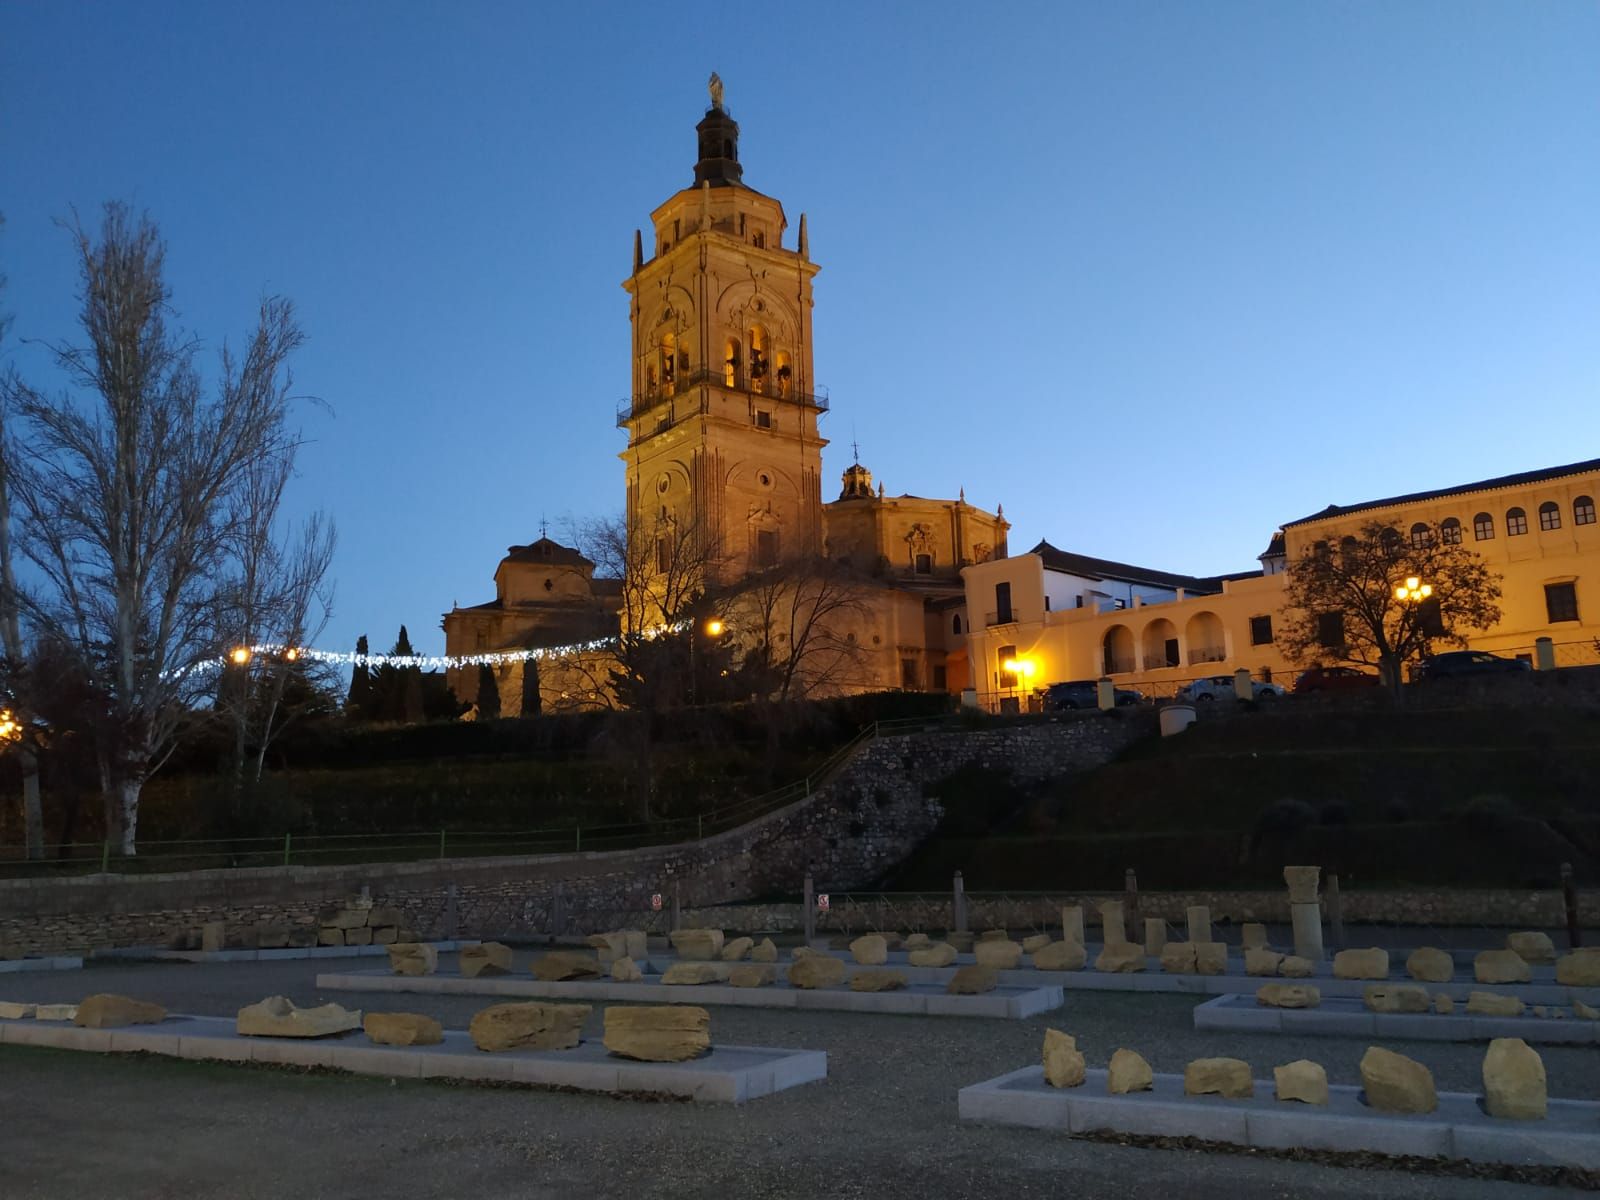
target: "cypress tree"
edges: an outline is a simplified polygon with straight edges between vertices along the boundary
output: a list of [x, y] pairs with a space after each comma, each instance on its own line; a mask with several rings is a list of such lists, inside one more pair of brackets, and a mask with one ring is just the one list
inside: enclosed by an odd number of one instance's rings
[[[353, 719], [370, 719], [373, 696], [370, 670], [364, 662], [358, 662], [353, 669], [345, 706], [346, 715]], [[356, 654], [363, 657], [369, 653], [367, 636], [363, 635], [358, 638], [356, 645]]]
[[498, 719], [501, 715], [501, 705], [499, 688], [493, 668], [487, 664], [480, 664], [479, 668], [477, 697], [478, 719], [485, 721]]
[[541, 712], [541, 701], [538, 660], [531, 657], [524, 660], [522, 668], [521, 709], [520, 715], [525, 718], [536, 716]]

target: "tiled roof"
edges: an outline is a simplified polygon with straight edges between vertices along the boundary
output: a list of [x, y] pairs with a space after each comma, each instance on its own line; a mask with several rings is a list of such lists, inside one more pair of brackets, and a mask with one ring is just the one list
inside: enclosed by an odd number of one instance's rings
[[1374, 509], [1378, 509], [1483, 491], [1522, 486], [1600, 470], [1600, 458], [1575, 463], [1498, 477], [1440, 489], [1407, 494], [1348, 505], [1331, 505], [1320, 511], [1287, 523], [1284, 528]]
[[1061, 550], [1042, 540], [1030, 553], [1038, 554], [1047, 568], [1097, 580], [1111, 579], [1122, 582], [1147, 584], [1172, 589], [1180, 588], [1197, 592], [1215, 592], [1220, 590], [1222, 576], [1197, 577], [1144, 568]]
[[543, 537], [528, 545], [516, 545], [509, 547], [505, 560], [511, 562], [584, 567], [594, 565], [575, 549], [555, 542], [547, 537]]

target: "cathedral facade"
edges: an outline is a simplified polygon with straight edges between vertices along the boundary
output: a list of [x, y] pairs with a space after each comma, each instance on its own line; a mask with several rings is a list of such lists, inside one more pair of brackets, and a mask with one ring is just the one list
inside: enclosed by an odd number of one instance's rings
[[[627, 439], [623, 460], [625, 552], [612, 570], [641, 580], [597, 577], [593, 561], [547, 538], [511, 548], [495, 573], [496, 599], [445, 613], [446, 652], [452, 656], [566, 646], [631, 627], [649, 617], [630, 608], [637, 582], [666, 609], [675, 574], [712, 589], [736, 589], [740, 582], [824, 564], [834, 580], [848, 580], [851, 602], [831, 609], [829, 638], [849, 650], [853, 668], [820, 684], [818, 692], [888, 688], [958, 690], [967, 684], [962, 568], [1005, 556], [1008, 526], [1001, 512], [989, 513], [965, 501], [887, 495], [858, 460], [844, 471], [838, 497], [823, 501], [820, 421], [830, 410], [828, 395], [815, 382], [812, 342], [813, 262], [803, 213], [792, 249], [783, 243], [789, 225], [782, 204], [743, 183], [738, 130], [713, 76], [712, 104], [696, 127], [698, 154], [692, 182], [653, 210], [649, 233], [635, 232], [632, 271], [622, 285], [629, 296], [631, 395], [615, 416]], [[553, 658], [541, 663], [538, 693], [546, 710], [607, 703], [591, 665], [574, 674]], [[504, 713], [518, 712], [522, 667], [514, 662], [497, 668]], [[457, 669], [450, 678], [459, 697], [471, 701], [481, 683], [474, 673]], [[737, 644], [743, 632], [736, 617], [728, 633]]]

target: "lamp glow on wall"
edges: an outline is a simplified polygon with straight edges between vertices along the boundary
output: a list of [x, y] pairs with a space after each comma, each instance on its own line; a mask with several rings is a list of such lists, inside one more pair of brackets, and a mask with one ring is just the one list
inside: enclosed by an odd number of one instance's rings
[[1002, 669], [1013, 676], [1014, 682], [1012, 687], [1021, 687], [1024, 680], [1031, 680], [1037, 670], [1037, 666], [1031, 659], [1025, 658], [1006, 659], [1002, 665]]

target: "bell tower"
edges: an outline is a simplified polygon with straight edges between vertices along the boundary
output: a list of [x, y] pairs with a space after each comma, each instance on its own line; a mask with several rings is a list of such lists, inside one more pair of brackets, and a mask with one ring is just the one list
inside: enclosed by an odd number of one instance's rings
[[821, 552], [822, 541], [819, 416], [829, 408], [826, 393], [813, 382], [811, 335], [812, 280], [819, 268], [810, 261], [805, 216], [801, 214], [795, 250], [781, 244], [787, 223], [781, 203], [743, 184], [738, 152], [739, 126], [724, 105], [721, 80], [711, 75], [711, 105], [697, 126], [698, 154], [692, 183], [652, 212], [649, 244], [635, 232], [632, 274], [622, 285], [630, 296], [632, 391], [617, 413], [617, 427], [626, 430], [626, 510], [631, 535], [654, 539], [663, 561], [678, 539], [693, 539], [716, 565], [714, 575], [726, 580], [797, 555]]

